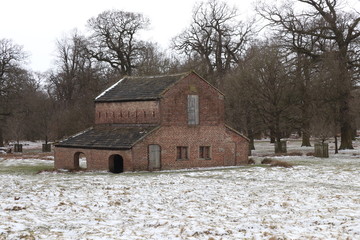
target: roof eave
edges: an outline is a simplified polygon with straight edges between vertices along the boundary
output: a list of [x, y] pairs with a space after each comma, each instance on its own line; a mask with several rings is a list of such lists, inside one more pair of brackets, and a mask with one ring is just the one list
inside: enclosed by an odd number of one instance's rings
[[227, 125], [225, 125], [226, 128], [233, 132], [242, 137], [248, 141], [250, 141], [250, 139], [233, 128]]
[[131, 148], [131, 146], [121, 146], [115, 147], [97, 146], [91, 146], [73, 145], [69, 145], [55, 144], [55, 147], [64, 148], [71, 148], [88, 149], [105, 150], [130, 150]]
[[136, 145], [136, 144], [144, 139], [149, 135], [153, 133], [153, 132], [157, 130], [162, 126], [160, 125], [156, 127], [150, 131], [145, 134], [137, 140], [131, 145], [131, 148]]
[[133, 99], [129, 99], [113, 100], [94, 100], [95, 103], [102, 103], [119, 102], [132, 102], [137, 101], [135, 102], [146, 101], [155, 101], [160, 99], [162, 97], [153, 97], [149, 98], [145, 98]]

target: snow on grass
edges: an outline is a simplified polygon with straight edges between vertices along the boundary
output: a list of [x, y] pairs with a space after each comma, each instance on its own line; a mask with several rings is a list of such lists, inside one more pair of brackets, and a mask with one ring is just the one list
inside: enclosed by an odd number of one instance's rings
[[[102, 172], [62, 173], [49, 173], [34, 174], [38, 171], [33, 166], [44, 169], [53, 167], [53, 162], [33, 159], [16, 160], [12, 159], [0, 160], [0, 239], [173, 239], [283, 239], [360, 239], [360, 158], [356, 149], [323, 159], [305, 156], [284, 156], [275, 158], [293, 163], [294, 168], [279, 168], [260, 165], [229, 168], [219, 168], [203, 170], [174, 171], [150, 173], [135, 173], [113, 174]], [[262, 143], [263, 147], [253, 153], [258, 161], [268, 144]], [[20, 167], [23, 171], [16, 173], [10, 170]]]

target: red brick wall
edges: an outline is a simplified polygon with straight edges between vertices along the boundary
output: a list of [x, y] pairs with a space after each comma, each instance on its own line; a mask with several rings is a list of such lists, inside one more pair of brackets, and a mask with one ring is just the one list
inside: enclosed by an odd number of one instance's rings
[[228, 141], [231, 141], [235, 143], [236, 155], [236, 165], [248, 164], [249, 143], [248, 139], [244, 137], [240, 136], [231, 129], [230, 128], [226, 128], [226, 133], [228, 136]]
[[132, 156], [131, 150], [107, 150], [89, 149], [71, 148], [55, 147], [55, 169], [74, 169], [74, 157], [76, 153], [82, 153], [86, 156], [87, 168], [89, 170], [109, 170], [109, 160], [110, 156], [117, 154], [123, 157], [124, 165], [124, 171], [133, 171]]
[[[82, 152], [86, 155], [89, 169], [109, 169], [109, 157], [113, 154], [120, 154], [124, 159], [124, 171], [132, 171], [149, 170], [148, 155], [148, 145], [157, 143], [161, 148], [161, 169], [175, 169], [201, 167], [228, 166], [246, 164], [248, 159], [248, 140], [225, 126], [224, 119], [224, 96], [200, 78], [195, 74], [192, 74], [181, 80], [166, 92], [160, 101], [123, 102], [117, 103], [96, 103], [96, 124], [109, 123], [160, 123], [161, 127], [137, 143], [130, 151], [116, 151], [81, 149], [61, 148], [55, 148], [55, 168], [72, 168], [75, 152]], [[199, 95], [199, 125], [189, 126], [187, 112], [187, 95]], [[188, 146], [189, 160], [177, 160], [177, 146]], [[199, 146], [210, 146], [211, 152], [211, 160], [199, 159]]]
[[[218, 91], [194, 74], [192, 74], [181, 80], [166, 92], [160, 102], [161, 123], [162, 127], [134, 146], [133, 150], [134, 170], [148, 170], [148, 145], [153, 144], [158, 144], [161, 148], [161, 169], [175, 169], [201, 167], [230, 166], [246, 164], [248, 160], [248, 143], [247, 139], [242, 137], [225, 127], [224, 118], [224, 96]], [[187, 107], [187, 95], [199, 95], [199, 125], [191, 126], [188, 125]], [[176, 146], [188, 146], [189, 160], [176, 160]], [[199, 146], [210, 146], [211, 152], [211, 160], [199, 159]]]
[[195, 74], [191, 74], [180, 81], [166, 92], [160, 102], [161, 120], [162, 125], [188, 125], [187, 106], [187, 95], [199, 95], [199, 121], [200, 125], [215, 125], [224, 124], [224, 96], [218, 91]]
[[137, 101], [133, 102], [125, 102], [103, 103], [96, 103], [95, 108], [95, 124], [112, 123], [134, 124], [138, 124], [145, 123], [155, 124], [160, 122], [159, 105], [159, 101]]
[[[148, 145], [153, 144], [158, 144], [161, 148], [161, 170], [202, 167], [230, 166], [246, 164], [248, 159], [248, 143], [246, 139], [226, 129], [224, 125], [220, 126], [176, 126], [178, 127], [166, 126], [162, 127], [151, 134], [142, 141], [136, 144], [133, 148], [133, 158], [134, 170], [148, 170]], [[188, 146], [189, 160], [176, 160], [176, 146]], [[211, 160], [199, 159], [199, 146], [210, 146], [211, 152]]]

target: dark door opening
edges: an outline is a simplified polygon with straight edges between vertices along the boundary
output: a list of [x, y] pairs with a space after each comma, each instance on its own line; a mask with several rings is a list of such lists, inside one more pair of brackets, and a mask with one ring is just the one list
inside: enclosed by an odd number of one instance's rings
[[123, 164], [123, 160], [122, 156], [118, 155], [111, 155], [109, 159], [109, 171], [113, 173], [119, 173], [123, 172], [124, 168]]

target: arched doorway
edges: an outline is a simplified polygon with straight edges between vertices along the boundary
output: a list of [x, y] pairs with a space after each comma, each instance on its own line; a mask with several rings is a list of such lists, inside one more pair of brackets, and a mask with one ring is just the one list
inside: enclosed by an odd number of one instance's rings
[[87, 160], [85, 154], [81, 152], [76, 152], [74, 155], [74, 163], [73, 167], [75, 170], [82, 169], [86, 169], [87, 167]]
[[109, 171], [113, 173], [120, 173], [124, 171], [124, 163], [123, 159], [121, 155], [115, 154], [116, 155], [111, 155], [109, 158]]

